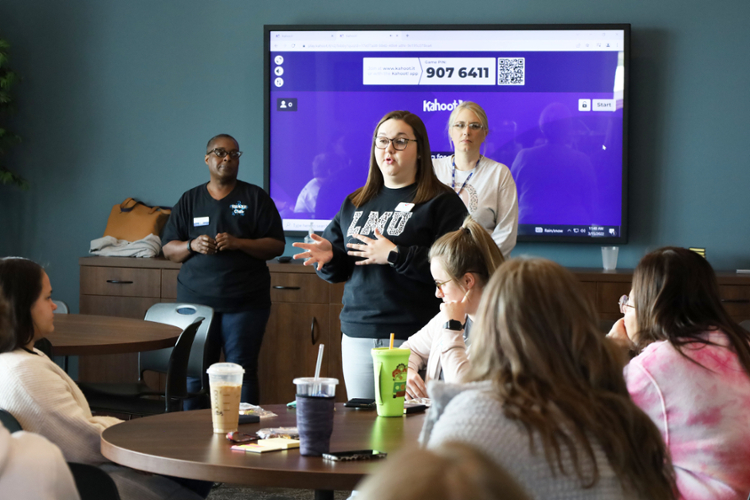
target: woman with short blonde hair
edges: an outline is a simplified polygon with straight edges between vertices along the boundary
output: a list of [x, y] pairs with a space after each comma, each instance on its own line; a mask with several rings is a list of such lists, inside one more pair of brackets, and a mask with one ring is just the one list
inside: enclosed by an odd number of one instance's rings
[[508, 167], [481, 154], [481, 147], [490, 131], [486, 113], [479, 104], [469, 101], [463, 101], [454, 108], [450, 115], [447, 128], [450, 142], [454, 151], [453, 155], [433, 160], [434, 171], [440, 181], [452, 188], [461, 198], [473, 218], [492, 235], [493, 239], [502, 252], [505, 258], [509, 258], [511, 251], [516, 245], [518, 226], [518, 198], [516, 185]]

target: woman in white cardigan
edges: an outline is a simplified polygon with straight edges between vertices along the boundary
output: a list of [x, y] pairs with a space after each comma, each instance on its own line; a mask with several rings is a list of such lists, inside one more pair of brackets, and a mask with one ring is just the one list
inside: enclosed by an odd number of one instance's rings
[[[407, 379], [407, 395], [412, 398], [428, 397], [425, 382], [434, 379], [442, 379], [448, 382], [458, 382], [469, 367], [467, 349], [471, 327], [484, 287], [494, 272], [504, 261], [502, 254], [489, 233], [469, 216], [458, 230], [445, 234], [434, 243], [429, 251], [430, 268], [436, 287], [436, 296], [442, 299], [441, 310], [426, 326], [410, 337], [401, 347], [411, 349]], [[418, 373], [426, 366], [425, 380]]]
[[[0, 490], [3, 498], [45, 500], [81, 500], [70, 470], [59, 448], [41, 436], [28, 432], [20, 431], [12, 434], [0, 423]], [[12, 336], [10, 329], [9, 307], [0, 292], [0, 347], [11, 342]], [[39, 474], [38, 470], [43, 470], [45, 474]]]
[[53, 334], [55, 305], [51, 298], [52, 288], [46, 272], [36, 263], [23, 258], [2, 258], [0, 262], [0, 291], [10, 306], [11, 337], [0, 344], [0, 408], [7, 410], [18, 420], [24, 430], [40, 434], [59, 447], [67, 461], [98, 465], [114, 479], [122, 499], [204, 499], [209, 489], [203, 484], [190, 485], [198, 490], [199, 494], [166, 477], [147, 474], [113, 464], [102, 455], [100, 449], [100, 437], [104, 429], [121, 422], [118, 418], [92, 416], [88, 403], [77, 385], [64, 371], [41, 352], [33, 348], [36, 340]]

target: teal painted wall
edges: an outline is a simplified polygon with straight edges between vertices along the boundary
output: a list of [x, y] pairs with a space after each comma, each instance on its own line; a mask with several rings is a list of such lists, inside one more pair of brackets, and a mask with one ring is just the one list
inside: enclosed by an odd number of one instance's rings
[[[208, 179], [203, 154], [206, 139], [219, 131], [236, 135], [244, 151], [240, 178], [262, 184], [263, 116], [262, 29], [264, 24], [632, 23], [630, 154], [630, 244], [621, 248], [619, 267], [633, 267], [646, 251], [666, 244], [707, 247], [709, 260], [717, 268], [750, 267], [750, 140], [747, 123], [750, 111], [750, 66], [745, 62], [750, 41], [750, 1], [730, 0], [710, 3], [680, 0], [603, 2], [599, 0], [431, 0], [359, 2], [333, 0], [268, 2], [187, 0], [173, 1], [135, 0], [1, 0], [0, 35], [12, 42], [13, 67], [25, 78], [18, 90], [18, 112], [12, 123], [26, 141], [9, 156], [13, 166], [33, 183], [29, 193], [0, 186], [0, 255], [24, 255], [46, 265], [58, 297], [78, 309], [78, 257], [86, 255], [90, 240], [102, 235], [111, 206], [130, 196], [158, 205], [172, 205], [183, 191]], [[601, 266], [599, 246], [550, 244], [522, 245], [513, 253], [544, 256], [569, 266]]]

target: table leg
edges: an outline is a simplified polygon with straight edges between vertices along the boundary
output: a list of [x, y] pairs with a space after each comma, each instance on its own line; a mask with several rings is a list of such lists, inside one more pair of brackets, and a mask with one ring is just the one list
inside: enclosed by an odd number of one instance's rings
[[314, 499], [317, 500], [333, 500], [334, 498], [334, 491], [332, 490], [315, 490], [315, 494]]

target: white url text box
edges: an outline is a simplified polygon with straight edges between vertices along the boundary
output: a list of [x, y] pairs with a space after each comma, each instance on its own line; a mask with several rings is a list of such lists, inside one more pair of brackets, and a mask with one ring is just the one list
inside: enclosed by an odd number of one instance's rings
[[396, 57], [392, 58], [363, 58], [363, 85], [418, 85], [420, 80], [421, 70], [420, 64], [418, 58], [403, 58]]

